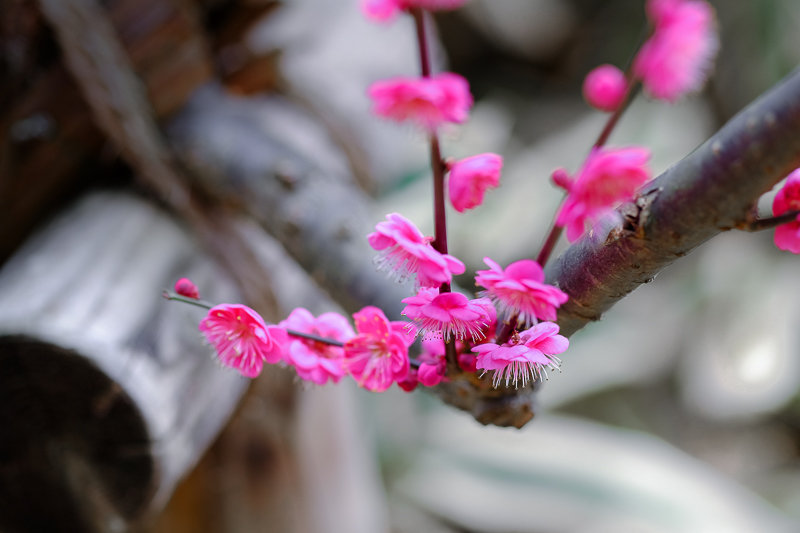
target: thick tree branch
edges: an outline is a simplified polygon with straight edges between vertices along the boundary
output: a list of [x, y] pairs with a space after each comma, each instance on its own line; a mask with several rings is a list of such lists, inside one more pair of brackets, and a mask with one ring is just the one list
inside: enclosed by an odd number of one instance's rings
[[572, 246], [547, 269], [547, 279], [569, 294], [571, 300], [559, 310], [558, 321], [564, 334], [570, 335], [590, 321], [597, 320], [606, 310], [641, 284], [649, 281], [666, 266], [717, 234], [744, 224], [759, 197], [800, 164], [800, 69], [751, 104], [696, 150], [645, 187], [635, 202], [622, 207], [623, 224], [603, 228]]

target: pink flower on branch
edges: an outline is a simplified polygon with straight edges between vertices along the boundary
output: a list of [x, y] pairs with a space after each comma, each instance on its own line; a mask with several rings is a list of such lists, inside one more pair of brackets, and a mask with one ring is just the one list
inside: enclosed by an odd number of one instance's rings
[[593, 107], [601, 111], [612, 112], [616, 110], [622, 103], [626, 95], [628, 83], [624, 73], [616, 66], [608, 64], [604, 64], [597, 67], [590, 72], [586, 77], [583, 84], [583, 95], [587, 102]]
[[567, 228], [567, 237], [570, 242], [577, 240], [583, 233], [587, 224], [593, 223], [612, 211], [618, 204], [632, 199], [636, 190], [651, 178], [651, 173], [647, 164], [651, 153], [642, 146], [616, 149], [594, 148], [574, 180], [569, 180], [563, 169], [558, 169], [552, 174], [556, 184], [567, 189], [568, 195], [556, 218], [556, 225]]
[[197, 286], [189, 279], [184, 277], [175, 282], [174, 288], [175, 292], [180, 295], [189, 298], [195, 299], [199, 299], [200, 295]]
[[674, 101], [689, 92], [699, 90], [706, 80], [719, 46], [715, 25], [713, 8], [704, 0], [647, 0], [647, 12], [654, 29], [652, 36], [644, 43], [634, 60], [633, 69], [635, 76], [639, 78], [650, 95], [659, 99]]
[[[791, 211], [800, 210], [800, 168], [790, 174], [782, 187], [775, 196], [773, 202], [773, 215], [779, 216]], [[800, 214], [793, 221], [777, 226], [775, 230], [774, 238], [774, 242], [777, 247], [782, 250], [789, 251], [796, 254], [800, 254]]]
[[362, 0], [361, 4], [362, 10], [366, 16], [375, 20], [382, 21], [391, 20], [400, 11], [407, 10], [416, 7], [430, 11], [447, 10], [452, 10], [460, 7], [468, 0]]
[[363, 387], [374, 392], [386, 391], [395, 381], [404, 381], [409, 373], [408, 347], [414, 342], [416, 332], [412, 325], [404, 322], [389, 321], [381, 310], [369, 305], [353, 315], [357, 331], [357, 335], [346, 342], [344, 348], [343, 368]]
[[368, 94], [373, 101], [373, 112], [378, 115], [399, 122], [413, 122], [432, 133], [445, 123], [462, 123], [466, 121], [473, 102], [468, 83], [462, 76], [451, 73], [443, 73], [429, 78], [412, 78], [400, 77], [373, 83], [368, 90]]
[[398, 213], [387, 214], [387, 220], [376, 224], [376, 231], [367, 236], [370, 246], [381, 253], [375, 258], [379, 268], [393, 271], [400, 282], [412, 275], [416, 275], [418, 287], [437, 287], [452, 280], [452, 276], [465, 272], [464, 264], [453, 256], [436, 251], [431, 245], [431, 238], [423, 236], [413, 223]]
[[235, 369], [247, 377], [254, 378], [261, 372], [264, 362], [272, 364], [282, 361], [284, 351], [288, 341], [288, 335], [284, 329], [273, 325], [267, 326], [259, 314], [249, 307], [239, 304], [220, 304], [210, 309], [199, 325], [199, 329], [215, 348], [221, 363]]
[[518, 316], [519, 321], [528, 325], [532, 324], [539, 320], [556, 320], [556, 308], [568, 300], [568, 296], [557, 287], [544, 283], [544, 273], [542, 267], [535, 261], [526, 259], [511, 263], [505, 270], [498, 264], [486, 256], [484, 260], [491, 270], [478, 270], [475, 279], [476, 284], [485, 288], [480, 294], [489, 297], [502, 313], [512, 313]]
[[[294, 336], [290, 336], [288, 346], [285, 355], [285, 361], [294, 367], [300, 378], [322, 385], [331, 380], [336, 384], [345, 373], [342, 364], [345, 350], [341, 347], [318, 341]], [[316, 318], [307, 310], [303, 308], [296, 308], [284, 321], [280, 322], [279, 326], [292, 330], [343, 342], [352, 338], [355, 334], [348, 320], [342, 315], [330, 312], [322, 314]]]
[[459, 160], [449, 164], [449, 170], [448, 183], [450, 200], [454, 208], [459, 212], [474, 208], [482, 204], [485, 190], [498, 187], [503, 164], [503, 160], [500, 155], [492, 153], [485, 153]]
[[478, 353], [476, 365], [478, 369], [493, 372], [493, 384], [495, 388], [504, 382], [507, 388], [512, 383], [516, 389], [519, 385], [525, 387], [529, 381], [533, 382], [547, 376], [547, 369], [556, 370], [560, 368], [561, 360], [555, 355], [565, 352], [570, 342], [563, 336], [558, 334], [559, 327], [551, 322], [542, 322], [514, 337], [509, 343], [501, 345], [490, 343], [475, 346], [472, 351]]
[[437, 338], [463, 340], [468, 337], [473, 341], [484, 338], [484, 331], [495, 318], [495, 308], [488, 299], [481, 299], [470, 300], [462, 294], [450, 292], [439, 294], [438, 289], [421, 289], [417, 295], [403, 299], [403, 303], [407, 304], [402, 313], [417, 324], [425, 339], [433, 339]]

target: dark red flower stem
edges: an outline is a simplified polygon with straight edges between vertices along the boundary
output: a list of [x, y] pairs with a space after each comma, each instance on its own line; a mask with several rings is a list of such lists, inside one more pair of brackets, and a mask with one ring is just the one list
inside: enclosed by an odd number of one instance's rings
[[[550, 256], [563, 231], [563, 227], [555, 224], [555, 221], [551, 227], [549, 232], [536, 258], [537, 263], [543, 267], [544, 267]], [[556, 211], [557, 214], [563, 204], [563, 200], [559, 205], [559, 207]]]
[[[430, 133], [430, 159], [433, 176], [434, 198], [434, 239], [432, 243], [433, 248], [443, 254], [448, 254], [444, 185], [446, 165], [442, 157], [438, 137], [435, 131]], [[419, 8], [411, 8], [409, 11], [414, 20], [417, 38], [420, 63], [421, 76], [428, 79], [431, 75], [431, 67], [427, 33], [425, 27], [425, 11]], [[445, 353], [449, 373], [458, 371], [457, 355], [454, 340], [445, 341]], [[452, 291], [449, 283], [443, 283], [439, 289], [440, 294]]]
[[779, 225], [795, 221], [800, 213], [797, 209], [774, 217], [750, 220], [736, 226], [736, 229], [749, 232], [755, 232], [774, 228]]
[[420, 58], [421, 77], [428, 78], [431, 76], [431, 69], [429, 57], [429, 49], [425, 27], [425, 12], [420, 8], [416, 7], [409, 10], [414, 20]]
[[[628, 83], [625, 95], [623, 101], [613, 113], [608, 118], [601, 132], [592, 147], [592, 151], [605, 145], [623, 113], [628, 108], [630, 103], [640, 87], [639, 82], [633, 78], [630, 68], [626, 75]], [[563, 232], [563, 227], [556, 225], [554, 221], [549, 232], [536, 258], [540, 266], [544, 267], [551, 255], [554, 248]], [[556, 210], [557, 214], [563, 204], [563, 200]]]
[[623, 101], [617, 108], [608, 118], [602, 131], [593, 145], [593, 149], [599, 148], [605, 145], [622, 115], [628, 108], [634, 96], [637, 94], [640, 87], [638, 80], [634, 79], [630, 68], [626, 74], [626, 78], [628, 82], [625, 95]]
[[[433, 174], [434, 198], [434, 240], [431, 245], [439, 252], [443, 254], [448, 254], [445, 203], [445, 194], [444, 190], [445, 172], [445, 165], [441, 156], [439, 142], [435, 133], [430, 135], [430, 161]], [[450, 288], [448, 283], [447, 288], [439, 292], [449, 292]]]
[[[344, 343], [338, 340], [307, 333], [297, 331], [287, 328], [283, 328], [289, 335], [303, 338], [317, 342], [340, 347], [344, 346]], [[164, 289], [162, 296], [166, 299], [172, 301], [176, 301], [189, 304], [209, 310], [213, 307], [213, 305], [202, 300], [185, 297]]]

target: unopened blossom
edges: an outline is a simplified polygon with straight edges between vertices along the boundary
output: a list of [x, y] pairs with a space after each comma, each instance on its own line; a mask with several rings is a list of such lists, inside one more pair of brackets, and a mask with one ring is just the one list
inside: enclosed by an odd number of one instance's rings
[[261, 316], [251, 308], [240, 304], [220, 304], [210, 309], [199, 325], [199, 329], [214, 347], [222, 364], [235, 369], [245, 376], [252, 378], [258, 376], [265, 362], [273, 364], [281, 361], [288, 342], [288, 335], [283, 328], [272, 325], [266, 325]]
[[[427, 387], [431, 387], [436, 385], [445, 380], [447, 366], [445, 357], [446, 351], [443, 339], [428, 339], [421, 342], [422, 349], [418, 359], [420, 364], [417, 373], [417, 378], [420, 384]], [[456, 349], [462, 348], [458, 342], [457, 343]]]
[[[783, 186], [777, 193], [773, 201], [773, 215], [779, 216], [791, 211], [800, 210], [800, 168], [790, 173]], [[774, 243], [779, 249], [789, 251], [796, 254], [800, 254], [800, 215], [793, 221], [777, 226], [775, 230], [774, 239]]]
[[583, 84], [583, 95], [586, 101], [593, 107], [601, 111], [612, 112], [616, 110], [622, 103], [626, 95], [628, 83], [624, 73], [616, 66], [608, 64], [603, 64], [592, 70], [586, 77]]
[[560, 169], [553, 173], [554, 181], [568, 190], [568, 196], [559, 211], [556, 220], [557, 226], [566, 227], [569, 242], [577, 240], [583, 233], [587, 225], [595, 222], [621, 203], [632, 199], [636, 190], [651, 178], [651, 172], [648, 166], [650, 151], [642, 147], [615, 148], [594, 148], [574, 180], [567, 179], [566, 173]]
[[175, 282], [174, 288], [175, 292], [180, 295], [189, 298], [195, 299], [199, 299], [200, 295], [197, 286], [189, 279], [184, 277]]
[[506, 344], [485, 343], [474, 347], [472, 351], [477, 353], [476, 368], [493, 372], [493, 384], [496, 388], [503, 382], [507, 388], [511, 383], [516, 387], [520, 386], [525, 387], [529, 381], [533, 382], [547, 376], [547, 369], [556, 370], [560, 368], [561, 361], [557, 354], [563, 353], [568, 348], [569, 342], [564, 336], [558, 334], [559, 327], [551, 322], [542, 322], [516, 335]]
[[417, 373], [417, 369], [409, 366], [409, 371], [405, 378], [395, 381], [400, 389], [406, 392], [411, 392], [416, 389], [419, 384]]
[[374, 82], [367, 91], [373, 102], [373, 112], [379, 116], [399, 122], [412, 122], [432, 133], [445, 123], [462, 123], [466, 121], [473, 101], [467, 80], [461, 76], [453, 73], [442, 73], [428, 78], [417, 78], [401, 77]]
[[379, 268], [391, 271], [396, 279], [403, 281], [409, 277], [416, 275], [418, 287], [437, 287], [452, 280], [452, 276], [463, 273], [465, 269], [463, 262], [448, 254], [442, 254], [431, 246], [432, 238], [424, 236], [414, 224], [398, 213], [387, 214], [387, 220], [377, 224], [375, 231], [366, 236], [371, 247], [380, 252], [376, 259]]
[[490, 258], [485, 257], [484, 261], [491, 269], [477, 271], [475, 279], [476, 284], [485, 288], [480, 294], [491, 299], [501, 313], [515, 314], [519, 321], [529, 325], [539, 320], [556, 320], [556, 308], [568, 300], [568, 296], [556, 287], [545, 283], [543, 269], [536, 261], [525, 259], [511, 263], [504, 269]]
[[380, 21], [384, 21], [391, 20], [398, 12], [416, 7], [430, 11], [451, 10], [461, 7], [468, 0], [362, 0], [361, 4], [363, 12], [370, 18]]
[[383, 311], [369, 305], [353, 315], [357, 332], [356, 336], [348, 340], [344, 346], [343, 368], [363, 387], [374, 392], [386, 391], [395, 381], [405, 380], [409, 372], [408, 348], [413, 343], [416, 332], [408, 323], [388, 320]]
[[459, 212], [474, 208], [482, 204], [486, 189], [496, 188], [499, 184], [500, 176], [503, 164], [503, 159], [500, 155], [492, 153], [483, 153], [453, 162], [448, 165], [449, 172], [448, 179], [449, 198], [454, 208]]
[[647, 92], [653, 97], [673, 102], [687, 93], [699, 90], [704, 83], [712, 67], [713, 61], [719, 47], [713, 8], [706, 0], [648, 0], [646, 7], [648, 16], [653, 27], [653, 34], [643, 45], [634, 59], [633, 68], [634, 75], [641, 80]]
[[472, 373], [476, 372], [477, 368], [477, 358], [475, 354], [459, 353], [457, 359], [458, 364], [462, 371]]
[[438, 289], [422, 288], [417, 295], [401, 300], [407, 305], [401, 313], [412, 320], [419, 328], [425, 339], [441, 338], [445, 340], [453, 339], [462, 340], [469, 338], [474, 341], [483, 338], [483, 331], [493, 319], [495, 312], [494, 307], [489, 300], [483, 298], [472, 300], [460, 293], [448, 292], [440, 294]]
[[[288, 348], [285, 352], [285, 362], [294, 367], [298, 375], [302, 379], [322, 385], [329, 381], [338, 382], [345, 373], [342, 364], [344, 353], [343, 348], [331, 344], [302, 337], [289, 335]], [[347, 318], [337, 313], [324, 313], [315, 318], [311, 312], [303, 308], [296, 308], [291, 313], [279, 326], [292, 330], [342, 342], [352, 338], [355, 334]]]

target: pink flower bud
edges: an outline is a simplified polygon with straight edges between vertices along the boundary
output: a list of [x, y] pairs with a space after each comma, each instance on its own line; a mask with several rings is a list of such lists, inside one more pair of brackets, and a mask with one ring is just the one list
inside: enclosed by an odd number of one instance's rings
[[569, 192], [572, 184], [572, 180], [566, 170], [565, 168], [559, 167], [552, 172], [551, 177], [552, 180], [555, 185]]
[[175, 292], [180, 295], [189, 298], [195, 299], [199, 299], [199, 292], [197, 286], [189, 279], [184, 277], [179, 279], [175, 284], [174, 287]]
[[586, 76], [583, 86], [583, 93], [584, 97], [589, 104], [597, 109], [602, 111], [613, 112], [623, 103], [627, 89], [627, 81], [623, 72], [615, 66], [608, 64], [598, 66], [594, 69]]
[[459, 367], [465, 372], [475, 373], [477, 369], [477, 359], [475, 355], [462, 353], [459, 354], [457, 359]]

